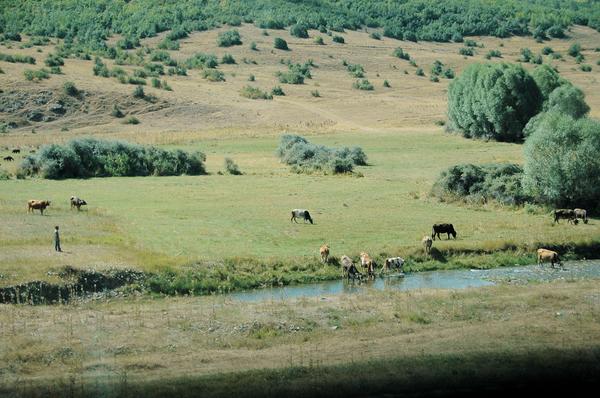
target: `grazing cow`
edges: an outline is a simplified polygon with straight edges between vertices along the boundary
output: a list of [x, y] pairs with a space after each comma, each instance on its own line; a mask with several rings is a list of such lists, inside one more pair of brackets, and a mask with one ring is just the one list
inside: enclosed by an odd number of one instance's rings
[[456, 239], [457, 234], [452, 224], [444, 223], [440, 223], [442, 224], [434, 224], [432, 228], [432, 240], [435, 240], [436, 236], [436, 234], [439, 239], [441, 239], [440, 233], [446, 233], [448, 237], [449, 240], [451, 235]]
[[20, 149], [13, 149], [12, 152], [14, 154], [19, 154], [21, 152]]
[[588, 223], [587, 211], [585, 209], [581, 209], [577, 208], [573, 210], [575, 214], [576, 219], [577, 219], [581, 218], [585, 225], [586, 224]]
[[559, 254], [554, 251], [553, 251], [546, 249], [541, 248], [537, 250], [537, 262], [539, 266], [542, 262], [550, 262], [552, 267], [554, 268], [554, 264], [557, 263], [562, 267], [562, 264], [558, 255]]
[[303, 218], [305, 223], [307, 219], [311, 224], [313, 224], [313, 220], [308, 210], [304, 209], [293, 209], [291, 213], [291, 219], [290, 221], [294, 220], [297, 224], [297, 218]]
[[28, 212], [32, 212], [33, 213], [36, 209], [40, 210], [41, 215], [43, 215], [43, 211], [47, 208], [46, 207], [50, 206], [50, 201], [46, 200], [29, 200], [28, 203]]
[[322, 263], [327, 264], [330, 251], [329, 247], [327, 244], [323, 244], [320, 248], [320, 254]]
[[560, 218], [561, 219], [567, 219], [569, 223], [572, 223], [577, 224], [577, 220], [575, 211], [571, 209], [557, 209], [553, 211], [554, 218], [554, 222], [552, 223], [559, 223]]
[[84, 200], [74, 196], [70, 197], [70, 205], [71, 209], [74, 207], [76, 207], [79, 212], [81, 206], [86, 205], [87, 205], [87, 202]]
[[14, 161], [14, 158], [11, 156], [7, 156], [3, 158], [3, 160], [8, 161]]
[[362, 267], [366, 269], [369, 276], [373, 276], [374, 274], [374, 270], [375, 264], [369, 254], [365, 252], [361, 252], [360, 257]]
[[431, 237], [430, 236], [426, 236], [422, 238], [422, 243], [424, 247], [426, 254], [430, 254], [431, 249], [433, 241]]
[[362, 276], [363, 275], [359, 272], [350, 258], [349, 256], [343, 255], [340, 260], [342, 267], [342, 272], [344, 277], [351, 278], [361, 278]]
[[387, 258], [385, 261], [384, 265], [383, 270], [389, 270], [393, 268], [394, 268], [400, 271], [403, 267], [404, 263], [405, 262], [403, 258], [399, 257], [395, 257], [391, 258]]

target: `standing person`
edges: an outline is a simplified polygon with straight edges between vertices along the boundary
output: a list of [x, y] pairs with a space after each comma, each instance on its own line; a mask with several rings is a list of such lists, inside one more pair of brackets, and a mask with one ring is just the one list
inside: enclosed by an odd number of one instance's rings
[[60, 244], [59, 227], [60, 226], [55, 226], [54, 233], [54, 245], [55, 251], [62, 252]]

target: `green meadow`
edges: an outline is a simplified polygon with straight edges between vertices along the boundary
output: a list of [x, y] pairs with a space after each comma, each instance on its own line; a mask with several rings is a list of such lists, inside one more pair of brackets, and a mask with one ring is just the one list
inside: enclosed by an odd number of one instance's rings
[[[208, 175], [201, 176], [70, 179], [56, 181], [37, 179], [0, 181], [0, 243], [4, 249], [0, 254], [0, 283], [52, 278], [48, 271], [63, 265], [97, 268], [126, 266], [151, 271], [165, 267], [175, 267], [199, 261], [211, 263], [227, 259], [250, 259], [254, 262], [315, 262], [321, 243], [330, 244], [332, 256], [356, 255], [364, 250], [379, 258], [386, 255], [417, 256], [421, 249], [420, 238], [431, 233], [431, 225], [436, 222], [452, 222], [458, 232], [458, 240], [436, 240], [433, 246], [443, 253], [492, 253], [506, 248], [521, 249], [530, 262], [536, 245], [589, 242], [600, 230], [593, 220], [587, 225], [552, 225], [549, 209], [501, 207], [497, 205], [444, 203], [429, 195], [431, 186], [441, 171], [456, 163], [521, 162], [520, 145], [467, 140], [443, 132], [441, 128], [415, 129], [336, 133], [309, 136], [311, 142], [331, 146], [361, 146], [368, 156], [369, 166], [358, 167], [354, 175], [309, 175], [292, 173], [275, 155], [279, 136], [239, 137], [199, 140], [180, 147], [189, 150], [206, 152]], [[53, 202], [44, 215], [26, 213], [27, 199], [47, 199]], [[290, 222], [290, 210], [304, 207], [311, 211], [316, 224]], [[222, 175], [224, 157], [231, 157], [243, 171], [243, 176]], [[51, 239], [54, 225], [60, 225], [64, 254], [54, 254]], [[69, 208], [69, 198], [72, 194], [89, 201], [80, 213]], [[475, 262], [485, 267], [485, 257]], [[515, 262], [514, 256], [504, 262], [508, 265]], [[465, 261], [462, 266], [474, 266], [474, 262]], [[445, 266], [435, 262], [426, 268]]]

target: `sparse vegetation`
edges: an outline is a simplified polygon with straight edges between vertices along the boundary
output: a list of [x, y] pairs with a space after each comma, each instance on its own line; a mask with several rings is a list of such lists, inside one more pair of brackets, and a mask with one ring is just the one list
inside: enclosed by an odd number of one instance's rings
[[12, 63], [19, 63], [36, 64], [36, 61], [34, 57], [21, 55], [19, 54], [8, 54], [0, 53], [0, 61], [2, 61]]
[[300, 38], [307, 38], [309, 37], [307, 28], [304, 24], [300, 24], [298, 23], [293, 25], [292, 25], [290, 29], [290, 34], [293, 36]]
[[463, 47], [459, 49], [459, 54], [465, 56], [474, 56], [474, 52], [472, 48], [470, 47]]
[[243, 174], [239, 168], [239, 167], [231, 158], [227, 157], [224, 160], [224, 164], [225, 170], [228, 174], [233, 175], [241, 175]]
[[140, 123], [140, 122], [138, 118], [134, 116], [129, 116], [124, 122], [124, 124], [129, 124], [136, 125]]
[[500, 50], [489, 50], [485, 57], [486, 59], [490, 59], [494, 57], [497, 58], [502, 58], [502, 55]]
[[366, 79], [358, 79], [360, 80], [355, 81], [353, 85], [353, 88], [361, 90], [371, 91], [374, 90], [374, 86]]
[[345, 43], [345, 40], [343, 36], [337, 35], [333, 35], [332, 40], [334, 41], [332, 42], [343, 44]]
[[258, 88], [250, 86], [246, 86], [240, 91], [240, 95], [246, 98], [253, 99], [273, 100], [273, 95], [263, 91]]
[[34, 70], [26, 69], [23, 73], [26, 79], [26, 80], [30, 81], [37, 80], [35, 81], [40, 81], [44, 79], [49, 79], [50, 77], [50, 73], [51, 72], [46, 69], [43, 68], [38, 70]]
[[398, 58], [406, 60], [410, 60], [411, 59], [409, 54], [405, 52], [402, 48], [399, 47], [394, 50], [393, 55]]
[[221, 62], [223, 64], [236, 64], [236, 62], [234, 58], [231, 54], [227, 54], [223, 55]]
[[220, 82], [225, 81], [225, 77], [224, 73], [218, 70], [214, 69], [203, 69], [201, 73], [202, 77], [207, 80], [213, 82]]
[[323, 39], [322, 36], [316, 36], [314, 40], [314, 43], [318, 45], [323, 45], [325, 44]]
[[75, 97], [79, 95], [79, 91], [73, 82], [69, 81], [68, 81], [63, 84], [63, 91], [66, 95]]
[[274, 96], [285, 96], [285, 94], [281, 87], [280, 86], [276, 86], [272, 89], [271, 94]]

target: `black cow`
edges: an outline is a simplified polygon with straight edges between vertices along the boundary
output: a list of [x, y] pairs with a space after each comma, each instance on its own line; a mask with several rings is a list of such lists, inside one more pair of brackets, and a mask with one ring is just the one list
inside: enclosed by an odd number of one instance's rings
[[3, 158], [3, 160], [8, 161], [14, 161], [14, 158], [11, 156], [7, 156]]
[[21, 152], [20, 149], [13, 149], [12, 152], [14, 154], [19, 154]]
[[569, 223], [572, 223], [577, 224], [578, 220], [577, 221], [577, 216], [575, 211], [571, 209], [557, 209], [553, 211], [554, 219], [554, 223], [559, 223], [560, 218], [561, 219], [567, 219]]
[[435, 240], [436, 236], [436, 234], [439, 239], [441, 239], [440, 233], [445, 233], [448, 235], [448, 239], [450, 239], [450, 235], [452, 235], [455, 240], [457, 234], [452, 224], [444, 223], [441, 224], [434, 224], [432, 230], [432, 239]]

